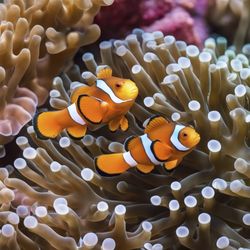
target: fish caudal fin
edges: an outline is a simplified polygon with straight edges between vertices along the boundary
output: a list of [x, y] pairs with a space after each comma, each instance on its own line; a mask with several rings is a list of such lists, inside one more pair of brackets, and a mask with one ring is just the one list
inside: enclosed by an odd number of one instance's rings
[[98, 156], [95, 160], [95, 164], [98, 172], [99, 169], [101, 173], [102, 172], [103, 172], [110, 175], [116, 174], [120, 174], [124, 172], [130, 168], [130, 167], [125, 161], [123, 157], [123, 153], [117, 153], [115, 154], [109, 154]]
[[71, 138], [76, 139], [80, 139], [84, 137], [86, 133], [87, 127], [86, 125], [77, 125], [67, 128], [67, 132]]
[[48, 111], [46, 112], [38, 113], [34, 116], [33, 121], [33, 126], [38, 138], [41, 139], [46, 139], [55, 138], [63, 129], [63, 127], [58, 123], [58, 119], [57, 118], [59, 114], [58, 111]]

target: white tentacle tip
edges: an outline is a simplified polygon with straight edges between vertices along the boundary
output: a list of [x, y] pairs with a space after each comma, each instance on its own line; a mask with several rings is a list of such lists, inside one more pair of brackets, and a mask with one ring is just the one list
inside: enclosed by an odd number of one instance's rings
[[160, 206], [161, 204], [161, 197], [157, 195], [155, 195], [151, 197], [150, 200], [151, 204], [155, 206]]
[[86, 234], [85, 234], [82, 240], [83, 245], [87, 247], [92, 247], [96, 246], [96, 245], [98, 242], [98, 238], [96, 234], [91, 232]]
[[225, 180], [218, 178], [217, 178], [213, 180], [212, 185], [213, 188], [221, 191], [225, 190], [227, 187], [227, 182]]
[[151, 232], [153, 227], [152, 228], [152, 224], [150, 222], [146, 221], [144, 221], [143, 223], [142, 221], [142, 226], [143, 230], [147, 232]]
[[210, 140], [207, 144], [207, 146], [210, 152], [215, 153], [216, 153], [220, 152], [222, 147], [220, 142], [217, 140]]
[[181, 226], [176, 229], [176, 234], [178, 238], [184, 238], [188, 236], [189, 234], [189, 229], [185, 226]]
[[81, 177], [84, 178], [82, 179], [86, 181], [90, 181], [94, 178], [94, 174], [93, 170], [92, 170], [89, 168], [84, 168], [81, 172]]
[[116, 246], [116, 243], [114, 239], [110, 238], [105, 238], [107, 239], [104, 239], [101, 246], [101, 250], [114, 250]]
[[250, 226], [250, 213], [246, 214], [242, 217], [242, 219], [243, 223], [248, 226]]
[[223, 236], [219, 238], [218, 237], [216, 244], [216, 246], [220, 249], [224, 249], [228, 247], [230, 243], [229, 239], [227, 238], [229, 237]]
[[179, 191], [181, 188], [181, 183], [177, 181], [175, 181], [171, 183], [171, 186], [170, 186], [173, 191]]
[[126, 211], [126, 207], [123, 205], [117, 205], [115, 208], [115, 214], [118, 215], [125, 215]]
[[25, 216], [24, 223], [23, 221], [25, 227], [29, 229], [33, 229], [33, 228], [37, 227], [38, 223], [37, 219], [33, 216], [27, 216], [26, 218]]

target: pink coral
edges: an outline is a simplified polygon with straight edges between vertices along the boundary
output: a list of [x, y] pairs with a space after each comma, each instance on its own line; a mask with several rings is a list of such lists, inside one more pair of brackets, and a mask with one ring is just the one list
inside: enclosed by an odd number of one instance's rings
[[164, 32], [165, 33], [171, 33], [171, 34], [175, 33], [176, 38], [181, 40], [182, 36], [186, 37], [185, 41], [189, 42], [194, 42], [198, 40], [194, 33], [193, 26], [193, 20], [189, 14], [181, 8], [177, 8], [172, 11], [159, 20], [156, 21], [152, 24], [148, 26], [143, 27], [144, 31], [152, 32], [156, 30], [160, 30]]
[[157, 0], [159, 1], [151, 0], [144, 0], [146, 1], [141, 1], [139, 5], [139, 10], [140, 14], [139, 19], [139, 25], [144, 26], [149, 25], [156, 21], [165, 16], [166, 13], [170, 12], [173, 7], [173, 1], [171, 0]]
[[207, 36], [207, 26], [202, 18], [205, 14], [208, 6], [208, 0], [202, 0], [199, 1], [195, 0], [188, 1], [182, 0], [115, 0], [114, 4], [108, 8], [103, 8], [97, 16], [96, 21], [102, 29], [102, 37], [105, 39], [112, 37], [113, 38], [121, 38], [130, 32], [133, 28], [138, 27], [150, 32], [158, 30], [162, 31], [165, 34], [170, 34], [189, 43], [194, 43], [200, 46], [202, 42]]
[[[15, 95], [10, 103], [5, 103], [2, 107], [0, 114], [0, 140], [6, 143], [11, 140], [13, 136], [17, 135], [25, 124], [30, 121], [36, 110], [36, 107], [38, 102], [37, 97], [33, 92], [26, 88], [20, 87], [16, 89]], [[5, 86], [2, 91], [7, 93], [7, 87]]]

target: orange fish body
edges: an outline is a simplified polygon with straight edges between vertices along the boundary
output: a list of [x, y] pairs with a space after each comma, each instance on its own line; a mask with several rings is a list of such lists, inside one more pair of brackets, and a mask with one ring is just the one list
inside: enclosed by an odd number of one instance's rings
[[119, 174], [127, 170], [132, 167], [137, 167], [138, 170], [144, 173], [148, 173], [152, 171], [155, 165], [163, 164], [168, 171], [178, 166], [184, 156], [191, 152], [194, 147], [199, 143], [200, 137], [198, 133], [196, 133], [194, 129], [190, 127], [186, 127], [182, 125], [169, 122], [162, 117], [158, 116], [150, 119], [142, 136], [131, 137], [126, 140], [125, 145], [126, 153], [121, 153], [102, 155], [97, 157], [95, 162], [98, 171], [108, 174]]
[[128, 79], [117, 78], [112, 76], [112, 70], [109, 68], [104, 68], [98, 73], [96, 82], [89, 86], [85, 86], [75, 89], [71, 96], [71, 105], [63, 110], [55, 111], [48, 111], [36, 115], [33, 120], [33, 124], [38, 136], [42, 139], [54, 138], [64, 129], [66, 129], [69, 135], [74, 138], [78, 139], [82, 138], [85, 134], [88, 126], [100, 124], [108, 124], [110, 130], [114, 131], [120, 128], [124, 131], [128, 129], [128, 122], [125, 116], [133, 104], [138, 94], [138, 89], [135, 84], [135, 83]]

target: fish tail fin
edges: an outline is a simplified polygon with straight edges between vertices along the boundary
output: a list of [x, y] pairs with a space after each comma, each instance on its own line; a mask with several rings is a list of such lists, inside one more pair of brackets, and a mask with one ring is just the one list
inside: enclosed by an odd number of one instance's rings
[[95, 159], [95, 163], [97, 171], [99, 171], [99, 173], [103, 173], [102, 172], [109, 175], [120, 174], [124, 172], [130, 168], [130, 167], [125, 161], [123, 157], [123, 153], [116, 153], [114, 154], [107, 154], [101, 155], [96, 158]]
[[54, 138], [63, 130], [63, 128], [58, 122], [58, 116], [61, 115], [61, 111], [47, 111], [39, 113], [38, 113], [34, 116], [33, 121], [33, 126], [38, 138], [44, 140]]

